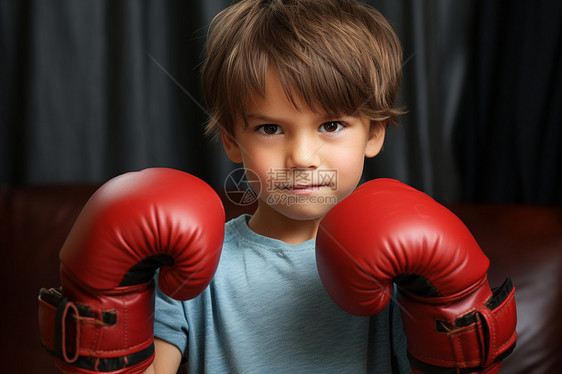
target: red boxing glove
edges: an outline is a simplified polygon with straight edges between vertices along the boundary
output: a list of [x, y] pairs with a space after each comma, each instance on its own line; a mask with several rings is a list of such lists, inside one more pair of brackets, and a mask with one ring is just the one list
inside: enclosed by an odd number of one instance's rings
[[395, 282], [399, 287], [399, 298], [404, 328], [407, 338], [410, 363], [414, 373], [496, 373], [502, 361], [514, 348], [516, 337], [516, 311], [513, 287], [508, 279], [501, 288], [492, 292], [487, 280], [488, 260], [464, 224], [452, 213], [425, 194], [395, 180], [379, 179], [361, 185], [353, 193], [330, 210], [320, 223], [316, 245], [316, 254], [319, 273], [326, 290], [340, 307], [351, 314], [365, 316], [376, 314], [389, 303]]
[[62, 290], [42, 289], [39, 298], [39, 321], [42, 344], [56, 359], [57, 366], [65, 373], [140, 373], [153, 362], [154, 271], [160, 266], [159, 285], [163, 292], [177, 300], [194, 298], [206, 288], [213, 276], [219, 261], [224, 235], [224, 209], [218, 195], [203, 181], [189, 174], [175, 170], [155, 168], [121, 175], [104, 184], [88, 201], [76, 221], [60, 252]]

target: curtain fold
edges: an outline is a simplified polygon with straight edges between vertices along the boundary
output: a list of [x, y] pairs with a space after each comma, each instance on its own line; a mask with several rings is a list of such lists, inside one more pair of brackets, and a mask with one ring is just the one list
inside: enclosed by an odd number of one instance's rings
[[397, 31], [404, 47], [403, 87], [400, 102], [407, 107], [408, 113], [401, 118], [399, 129], [390, 129], [383, 155], [368, 163], [366, 180], [378, 176], [390, 176], [410, 184], [443, 201], [459, 201], [462, 191], [453, 146], [453, 137], [467, 87], [469, 72], [467, 58], [470, 54], [470, 36], [473, 31], [473, 2], [465, 0], [454, 1], [441, 0], [437, 1], [372, 1], [371, 3], [385, 15]]
[[462, 199], [467, 201], [518, 202], [537, 204], [562, 204], [562, 2], [524, 0], [513, 3], [504, 1], [493, 2], [481, 1], [476, 2], [476, 27], [470, 59], [472, 81], [466, 103], [466, 116], [458, 126], [456, 144], [464, 189]]

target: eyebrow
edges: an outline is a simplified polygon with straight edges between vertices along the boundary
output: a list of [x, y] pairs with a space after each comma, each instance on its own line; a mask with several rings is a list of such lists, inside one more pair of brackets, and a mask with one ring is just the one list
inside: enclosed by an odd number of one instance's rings
[[[287, 122], [281, 118], [277, 118], [269, 116], [265, 114], [255, 113], [250, 113], [246, 115], [246, 122], [252, 120], [250, 121], [255, 121], [263, 123], [272, 124], [279, 124]], [[334, 116], [324, 115], [318, 115], [318, 121], [327, 121], [347, 118], [351, 116], [341, 115], [343, 116], [338, 116], [332, 117]]]
[[251, 120], [254, 121], [269, 123], [274, 124], [285, 122], [279, 118], [276, 118], [268, 116], [264, 114], [260, 114], [250, 113], [246, 115], [246, 120], [249, 121]]

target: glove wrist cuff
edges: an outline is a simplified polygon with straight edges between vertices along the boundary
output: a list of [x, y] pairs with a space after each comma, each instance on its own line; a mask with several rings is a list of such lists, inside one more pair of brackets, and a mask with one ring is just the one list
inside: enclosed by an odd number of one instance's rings
[[146, 362], [146, 367], [152, 362], [154, 353], [153, 338], [153, 320], [145, 316], [153, 316], [154, 308], [153, 281], [140, 285], [121, 289], [121, 295], [102, 295], [82, 297], [78, 300], [72, 302], [66, 297], [66, 293], [72, 294], [72, 289], [65, 288], [65, 296], [57, 289], [41, 289], [39, 297], [39, 325], [42, 345], [52, 355], [56, 357], [58, 366], [71, 366], [80, 372], [104, 372], [121, 373], [120, 370]]
[[438, 369], [463, 368], [465, 373], [480, 372], [505, 358], [514, 348], [516, 337], [516, 311], [513, 285], [508, 278], [503, 285], [492, 293], [487, 283], [476, 292], [465, 298], [441, 306], [422, 304], [403, 295], [399, 300], [404, 310], [403, 317], [404, 328], [408, 339], [408, 348], [409, 354], [422, 372], [428, 372], [427, 365], [432, 368], [429, 372], [442, 373], [449, 373]]

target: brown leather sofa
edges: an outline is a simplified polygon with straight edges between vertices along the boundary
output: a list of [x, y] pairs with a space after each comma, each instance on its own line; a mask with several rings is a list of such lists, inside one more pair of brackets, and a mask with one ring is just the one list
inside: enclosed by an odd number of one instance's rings
[[[500, 372], [508, 374], [548, 374], [560, 372], [562, 361], [562, 208], [507, 205], [474, 205], [465, 204], [449, 206], [469, 227], [491, 261], [489, 276], [491, 285], [500, 285], [505, 277], [511, 277], [516, 287], [519, 338], [515, 351], [505, 362]], [[1, 351], [0, 373], [58, 373], [51, 358], [39, 344], [37, 316], [37, 296], [40, 288], [58, 286], [58, 251], [82, 206], [97, 187], [90, 185], [53, 185], [15, 188], [0, 187], [0, 249], [4, 259], [2, 277], [3, 290], [1, 313]], [[254, 207], [238, 207], [224, 198], [228, 219]]]

